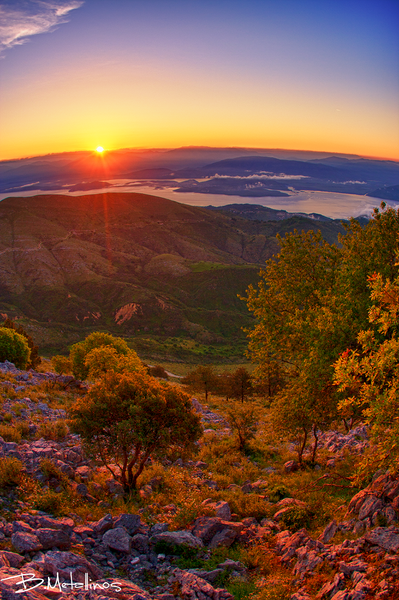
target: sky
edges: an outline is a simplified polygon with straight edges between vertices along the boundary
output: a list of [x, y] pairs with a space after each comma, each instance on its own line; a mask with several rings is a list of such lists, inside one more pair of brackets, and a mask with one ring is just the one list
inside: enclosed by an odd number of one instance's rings
[[346, 153], [399, 160], [399, 2], [395, 0], [0, 0], [0, 160], [79, 150], [130, 148], [173, 148], [183, 146], [278, 148]]

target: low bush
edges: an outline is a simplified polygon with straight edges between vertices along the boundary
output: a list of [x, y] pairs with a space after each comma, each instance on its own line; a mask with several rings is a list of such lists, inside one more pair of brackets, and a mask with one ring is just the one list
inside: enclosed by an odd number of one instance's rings
[[285, 513], [284, 514], [281, 520], [285, 528], [290, 530], [294, 532], [300, 529], [305, 528], [309, 528], [312, 520], [312, 516], [309, 510], [303, 507], [299, 506], [293, 506], [290, 510]]
[[7, 442], [13, 442], [18, 443], [21, 441], [22, 437], [20, 430], [16, 427], [15, 426], [7, 425], [0, 424], [0, 437], [1, 437]]
[[52, 514], [55, 516], [59, 516], [63, 513], [64, 499], [62, 495], [52, 490], [44, 490], [40, 495], [35, 498], [34, 503], [34, 507], [39, 510]]
[[25, 369], [29, 361], [31, 352], [25, 337], [14, 330], [6, 327], [0, 327], [0, 362], [10, 361], [15, 364], [16, 368]]
[[29, 437], [30, 431], [29, 422], [25, 420], [20, 421], [15, 424], [16, 429], [20, 432], [22, 438], [25, 439]]
[[267, 494], [270, 501], [271, 502], [277, 502], [285, 498], [291, 497], [291, 495], [288, 489], [282, 484], [276, 484], [267, 489]]
[[43, 438], [47, 440], [62, 441], [66, 437], [69, 432], [66, 422], [62, 420], [56, 421], [48, 421], [40, 424], [36, 433], [37, 439]]
[[68, 480], [65, 474], [49, 459], [44, 458], [40, 462], [39, 467], [44, 476], [48, 479], [55, 479], [59, 482], [67, 482]]
[[0, 459], [0, 489], [3, 489], [9, 486], [14, 486], [20, 483], [22, 474], [24, 470], [23, 463], [18, 459], [14, 457], [6, 457]]
[[60, 355], [56, 355], [51, 358], [51, 363], [54, 370], [57, 374], [63, 375], [72, 373], [72, 362], [70, 358], [65, 356]]

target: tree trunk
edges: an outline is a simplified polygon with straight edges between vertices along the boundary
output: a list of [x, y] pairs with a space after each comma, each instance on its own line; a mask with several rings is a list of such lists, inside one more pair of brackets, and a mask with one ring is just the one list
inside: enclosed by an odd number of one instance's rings
[[298, 453], [298, 459], [299, 465], [302, 465], [302, 456], [305, 448], [308, 435], [308, 433], [307, 429], [303, 428], [304, 434], [303, 442], [302, 443], [299, 448]]
[[314, 442], [312, 454], [312, 458], [311, 461], [313, 465], [315, 462], [316, 455], [318, 443], [317, 428], [316, 424], [315, 426], [314, 424], [313, 428]]

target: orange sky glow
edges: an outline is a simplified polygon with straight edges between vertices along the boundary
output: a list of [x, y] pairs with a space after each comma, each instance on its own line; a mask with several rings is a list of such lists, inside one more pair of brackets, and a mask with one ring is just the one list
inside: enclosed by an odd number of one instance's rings
[[[359, 12], [360, 2], [325, 2], [323, 10], [310, 0], [299, 3], [288, 0], [254, 0], [230, 3], [231, 12], [226, 13], [227, 2], [221, 0], [214, 5], [204, 0], [200, 11], [191, 2], [184, 6], [176, 0], [166, 3], [152, 0], [130, 3], [122, 0], [95, 2], [69, 2], [68, 17], [47, 32], [20, 39], [16, 30], [3, 44], [0, 64], [2, 75], [0, 106], [0, 160], [78, 150], [133, 148], [171, 148], [202, 145], [220, 147], [283, 148], [355, 154], [399, 160], [398, 59], [395, 55], [398, 44], [394, 34], [394, 21], [399, 11], [390, 0], [370, 1]], [[15, 7], [21, 4], [21, 20], [25, 4], [16, 0]]]

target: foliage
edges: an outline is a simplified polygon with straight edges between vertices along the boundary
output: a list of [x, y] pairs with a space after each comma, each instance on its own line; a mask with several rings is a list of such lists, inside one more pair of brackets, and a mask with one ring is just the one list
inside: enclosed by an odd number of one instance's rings
[[29, 361], [26, 368], [31, 369], [36, 369], [41, 363], [41, 359], [39, 355], [39, 351], [38, 346], [35, 345], [32, 337], [19, 325], [17, 326], [13, 321], [8, 318], [7, 317], [1, 326], [15, 331], [19, 334], [25, 337], [30, 350], [30, 354]]
[[200, 392], [205, 394], [205, 401], [207, 401], [209, 393], [218, 390], [218, 379], [214, 369], [210, 366], [204, 366], [200, 365], [191, 371], [182, 379], [182, 383], [188, 386], [189, 389], [195, 392]]
[[13, 442], [18, 443], [21, 441], [22, 435], [21, 437], [21, 432], [15, 427], [10, 425], [6, 425], [0, 424], [0, 436], [7, 442]]
[[[134, 488], [148, 458], [160, 456], [177, 449], [181, 453], [192, 450], [194, 442], [201, 436], [200, 418], [192, 412], [190, 398], [176, 387], [165, 383], [161, 383], [142, 372], [124, 373], [120, 374], [110, 371], [91, 387], [87, 395], [71, 408], [71, 428], [82, 436], [88, 455], [99, 459], [116, 478], [120, 480], [126, 492]], [[117, 464], [118, 470], [110, 465]]]
[[92, 377], [97, 377], [109, 370], [137, 370], [143, 367], [136, 353], [128, 347], [127, 343], [121, 338], [115, 337], [110, 334], [102, 332], [93, 332], [82, 341], [72, 346], [70, 352], [70, 359], [72, 363], [72, 368], [74, 376], [81, 379], [86, 379], [90, 373]]
[[294, 532], [300, 529], [305, 528], [309, 528], [311, 521], [311, 515], [309, 511], [304, 507], [298, 506], [294, 506], [286, 511], [283, 516], [281, 520], [284, 528], [289, 529]]
[[257, 429], [259, 413], [257, 409], [260, 408], [254, 403], [244, 403], [236, 401], [230, 401], [225, 410], [225, 414], [230, 426], [236, 437], [237, 444], [239, 451], [244, 451], [247, 447], [250, 440], [254, 438]]
[[18, 485], [21, 479], [22, 474], [24, 469], [23, 463], [19, 459], [12, 457], [4, 457], [0, 459], [0, 489], [3, 489], [9, 486]]
[[92, 379], [97, 379], [107, 372], [111, 370], [118, 373], [127, 372], [140, 371], [144, 371], [144, 366], [135, 352], [130, 349], [127, 355], [119, 354], [115, 348], [108, 346], [102, 346], [92, 349], [87, 355], [83, 363], [88, 372], [88, 377]]
[[63, 515], [63, 509], [65, 500], [62, 494], [61, 494], [49, 489], [50, 490], [42, 490], [40, 494], [35, 497], [33, 503], [35, 508], [42, 511], [58, 516]]
[[290, 493], [286, 486], [282, 484], [275, 484], [268, 488], [267, 493], [270, 502], [277, 502], [285, 498], [291, 497]]
[[347, 349], [339, 358], [335, 365], [335, 380], [341, 391], [345, 392], [348, 396], [339, 404], [347, 413], [348, 409], [360, 409], [365, 420], [371, 426], [371, 434], [378, 451], [374, 451], [380, 464], [392, 464], [399, 456], [399, 373], [398, 369], [399, 355], [399, 275], [392, 281], [387, 281], [379, 274], [374, 274], [369, 280], [373, 305], [369, 312], [370, 329], [359, 332], [358, 339], [359, 347], [355, 350]]
[[62, 355], [56, 355], [51, 358], [51, 362], [55, 372], [61, 375], [68, 374], [72, 373], [72, 364], [71, 359], [67, 357]]
[[7, 360], [14, 363], [17, 368], [24, 369], [27, 367], [30, 357], [30, 350], [26, 338], [22, 335], [14, 330], [7, 327], [0, 327], [0, 362], [4, 362]]
[[[300, 461], [310, 432], [316, 434], [331, 424], [338, 416], [337, 406], [342, 397], [334, 382], [334, 363], [345, 348], [356, 348], [358, 332], [366, 326], [370, 300], [367, 287], [367, 278], [377, 271], [390, 279], [396, 274], [395, 254], [398, 249], [399, 223], [399, 211], [382, 206], [382, 210], [375, 209], [372, 219], [364, 228], [353, 219], [346, 228], [346, 235], [340, 238], [341, 249], [322, 240], [320, 232], [288, 233], [284, 239], [278, 238], [282, 249], [276, 258], [268, 261], [257, 290], [249, 286], [247, 302], [256, 319], [256, 326], [249, 333], [249, 352], [257, 364], [256, 377], [271, 389], [270, 376], [277, 382], [273, 403], [275, 427], [281, 432], [298, 438], [298, 456]], [[317, 446], [316, 436], [312, 458], [315, 459]]]
[[148, 367], [148, 373], [153, 377], [165, 379], [169, 379], [169, 377], [165, 369], [160, 365], [156, 365], [154, 366]]
[[239, 367], [232, 373], [227, 372], [219, 375], [219, 381], [220, 391], [227, 399], [232, 398], [244, 402], [253, 390], [252, 379], [250, 374], [245, 367]]
[[43, 438], [47, 440], [61, 441], [65, 438], [69, 431], [66, 423], [62, 420], [58, 420], [56, 421], [47, 421], [40, 424], [37, 431], [37, 435], [38, 439]]

